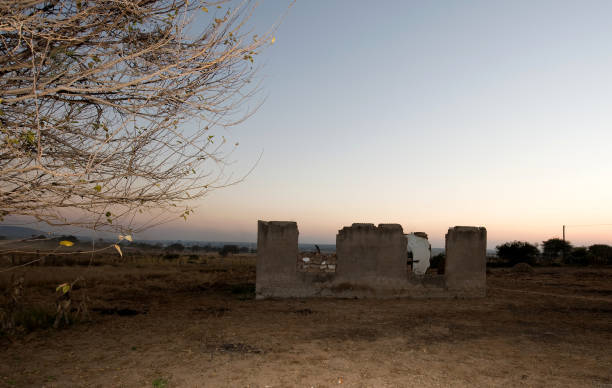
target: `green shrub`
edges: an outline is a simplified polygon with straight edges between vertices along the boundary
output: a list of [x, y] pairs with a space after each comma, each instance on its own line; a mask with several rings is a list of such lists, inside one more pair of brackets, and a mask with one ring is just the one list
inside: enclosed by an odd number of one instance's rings
[[496, 247], [498, 257], [509, 265], [513, 266], [521, 262], [523, 262], [531, 265], [535, 264], [539, 256], [539, 251], [537, 247], [527, 242], [515, 241], [511, 242], [507, 242]]
[[160, 378], [158, 378], [154, 380], [152, 384], [154, 388], [165, 388], [168, 386], [168, 382], [166, 379]]

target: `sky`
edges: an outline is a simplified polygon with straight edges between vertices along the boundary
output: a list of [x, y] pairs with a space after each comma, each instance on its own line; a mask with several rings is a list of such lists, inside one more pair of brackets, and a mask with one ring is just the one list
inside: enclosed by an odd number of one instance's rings
[[301, 243], [334, 243], [338, 229], [355, 222], [400, 223], [406, 232], [425, 231], [434, 247], [443, 247], [445, 230], [454, 225], [486, 226], [489, 248], [513, 239], [535, 243], [561, 235], [563, 224], [567, 225], [567, 239], [575, 245], [612, 242], [612, 157], [612, 45], [612, 1], [412, 1], [298, 0], [289, 10], [289, 0], [261, 1], [250, 22], [262, 32], [287, 11], [286, 17], [275, 33], [275, 43], [255, 59], [263, 89], [251, 104], [264, 103], [249, 120], [224, 132], [226, 137], [241, 144], [231, 156], [230, 172], [239, 177], [255, 167], [242, 183], [215, 191], [196, 203], [193, 217], [153, 228], [136, 237], [146, 239], [256, 241], [257, 220], [292, 220], [298, 223]]
[[[418, 1], [296, 1], [275, 33], [276, 41], [260, 58], [264, 103], [248, 121], [227, 131], [230, 138], [240, 142], [231, 169], [238, 176], [249, 170], [262, 157], [243, 183], [213, 192], [198, 203], [194, 217], [144, 232], [143, 237], [171, 236], [178, 239], [256, 241], [256, 220], [292, 220], [298, 223], [301, 243], [334, 243], [337, 230], [354, 222], [400, 223], [406, 232], [423, 231], [429, 234], [433, 246], [443, 247], [445, 230], [454, 225], [486, 226], [489, 247], [514, 239], [536, 243], [562, 234], [562, 225], [567, 225], [567, 239], [576, 245], [612, 242], [612, 225], [612, 210], [612, 157], [612, 48], [611, 1], [583, 1]], [[259, 29], [271, 25], [286, 10], [290, 2], [262, 1], [251, 20]]]

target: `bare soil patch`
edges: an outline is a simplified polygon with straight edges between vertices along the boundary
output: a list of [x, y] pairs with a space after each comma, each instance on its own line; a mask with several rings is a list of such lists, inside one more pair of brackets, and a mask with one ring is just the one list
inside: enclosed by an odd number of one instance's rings
[[[164, 262], [143, 264], [136, 262], [86, 268], [85, 282], [73, 297], [87, 297], [91, 321], [83, 320], [57, 330], [47, 329], [0, 338], [0, 386], [5, 387], [312, 387], [336, 387], [541, 386], [601, 387], [612, 386], [612, 268], [536, 268], [526, 273], [497, 268], [488, 274], [488, 296], [483, 299], [430, 299], [352, 300], [318, 299], [254, 300], [255, 257], [236, 257], [181, 265]], [[83, 274], [84, 268], [44, 266], [19, 269], [25, 276], [24, 305], [53, 310], [55, 286]], [[0, 288], [8, 284], [7, 273], [0, 275]]]

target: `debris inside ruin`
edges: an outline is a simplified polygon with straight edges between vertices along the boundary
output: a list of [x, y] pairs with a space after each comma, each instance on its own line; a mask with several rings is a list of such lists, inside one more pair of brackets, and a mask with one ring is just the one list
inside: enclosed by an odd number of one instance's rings
[[300, 252], [298, 262], [298, 271], [304, 272], [317, 273], [334, 273], [336, 269], [336, 254], [323, 254], [319, 252]]

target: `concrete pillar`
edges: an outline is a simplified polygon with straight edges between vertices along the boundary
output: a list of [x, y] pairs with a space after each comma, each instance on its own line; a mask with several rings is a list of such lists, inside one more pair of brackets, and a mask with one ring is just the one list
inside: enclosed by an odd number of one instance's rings
[[260, 298], [268, 296], [276, 296], [275, 290], [281, 290], [289, 287], [293, 287], [297, 282], [298, 234], [297, 222], [285, 221], [263, 221], [259, 220], [258, 225], [257, 257], [256, 266], [256, 296]]
[[446, 238], [445, 284], [448, 290], [460, 296], [485, 296], [486, 292], [486, 229], [483, 227], [456, 226], [449, 229]]
[[355, 223], [350, 227], [346, 227], [339, 231], [336, 241], [337, 259], [336, 276], [339, 281], [361, 284], [378, 284], [387, 280], [402, 279], [406, 278], [406, 255], [407, 243], [401, 225], [395, 224], [381, 224], [377, 227], [372, 224]]

